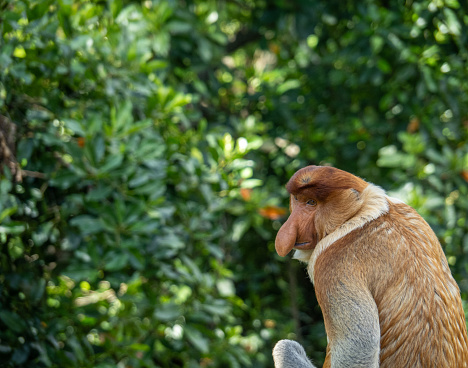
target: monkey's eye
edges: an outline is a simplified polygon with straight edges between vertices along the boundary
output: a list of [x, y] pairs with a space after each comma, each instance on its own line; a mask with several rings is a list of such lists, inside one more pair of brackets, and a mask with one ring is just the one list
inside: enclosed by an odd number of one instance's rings
[[312, 206], [316, 206], [317, 204], [317, 202], [316, 201], [311, 199], [312, 200], [309, 200], [305, 203], [308, 205]]
[[294, 195], [293, 197], [296, 202], [298, 200], [297, 196]]

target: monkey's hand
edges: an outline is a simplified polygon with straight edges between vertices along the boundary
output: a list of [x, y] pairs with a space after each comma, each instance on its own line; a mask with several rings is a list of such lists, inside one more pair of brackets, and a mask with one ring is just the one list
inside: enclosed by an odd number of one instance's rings
[[298, 343], [294, 341], [290, 340], [280, 340], [275, 346], [273, 350], [273, 356], [274, 360], [275, 368], [315, 368], [308, 358], [302, 346]]

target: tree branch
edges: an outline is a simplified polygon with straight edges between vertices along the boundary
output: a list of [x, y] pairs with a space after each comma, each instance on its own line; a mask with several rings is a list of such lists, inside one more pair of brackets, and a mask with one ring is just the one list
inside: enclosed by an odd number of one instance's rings
[[20, 167], [17, 161], [15, 156], [16, 130], [16, 125], [9, 120], [6, 116], [0, 115], [0, 168], [4, 166], [8, 167], [14, 178], [16, 182], [22, 182], [22, 172]]

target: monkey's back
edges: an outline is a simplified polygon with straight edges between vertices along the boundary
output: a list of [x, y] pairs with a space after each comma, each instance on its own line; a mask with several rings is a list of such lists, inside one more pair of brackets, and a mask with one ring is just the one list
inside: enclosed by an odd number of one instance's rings
[[[452, 276], [445, 256], [436, 235], [422, 217], [408, 205], [391, 203], [389, 213], [380, 217], [380, 224], [369, 223], [370, 241], [374, 238], [375, 242], [371, 247], [376, 247], [375, 252], [382, 257], [373, 265], [379, 265], [369, 271], [369, 286], [378, 307], [381, 332], [381, 367], [468, 367], [468, 345], [465, 318], [458, 286]], [[380, 244], [387, 244], [386, 248], [379, 249]], [[387, 241], [381, 241], [382, 237], [387, 237]], [[381, 283], [383, 275], [386, 282]]]
[[[353, 231], [326, 250], [317, 261], [315, 276], [321, 274], [326, 266], [329, 272], [323, 272], [329, 277], [334, 277], [330, 269], [345, 271], [337, 273], [357, 272], [363, 277], [377, 305], [380, 328], [380, 368], [398, 367], [413, 368], [419, 367], [423, 368], [432, 367], [443, 368], [468, 367], [468, 343], [465, 319], [459, 289], [451, 274], [447, 261], [437, 238], [427, 223], [410, 207], [404, 204], [390, 203], [389, 212], [366, 224], [358, 231]], [[326, 280], [316, 276], [316, 284]], [[324, 368], [330, 363], [328, 355]]]

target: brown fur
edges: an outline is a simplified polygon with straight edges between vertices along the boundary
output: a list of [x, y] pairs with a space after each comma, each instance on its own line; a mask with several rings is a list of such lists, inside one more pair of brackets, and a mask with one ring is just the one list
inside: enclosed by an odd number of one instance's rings
[[[364, 366], [374, 366], [380, 362], [380, 367], [439, 367], [468, 367], [468, 343], [465, 319], [458, 286], [452, 276], [444, 254], [436, 236], [429, 226], [411, 207], [391, 200], [379, 189], [348, 173], [332, 168], [307, 167], [296, 173], [286, 187], [293, 194], [299, 197], [299, 205], [294, 208], [291, 221], [284, 224], [278, 233], [277, 246], [284, 251], [289, 247], [293, 237], [304, 239], [316, 238], [314, 246], [309, 252], [309, 270], [323, 314], [329, 342], [324, 367], [339, 366], [357, 366], [353, 357], [363, 362], [375, 362]], [[307, 198], [317, 198], [318, 204], [313, 210], [303, 205]], [[368, 206], [373, 194], [375, 203], [384, 203], [382, 210], [375, 215], [376, 205]], [[312, 215], [313, 226], [301, 226], [300, 222], [309, 223]], [[356, 349], [361, 345], [367, 354], [360, 354]], [[347, 232], [347, 226], [354, 221], [357, 225]], [[289, 242], [287, 247], [283, 246], [284, 238]], [[314, 231], [313, 237], [303, 232]], [[335, 236], [340, 231], [344, 231], [344, 235]], [[364, 216], [372, 212], [372, 218]], [[376, 357], [374, 347], [379, 350]], [[289, 237], [283, 236], [289, 230]], [[333, 241], [326, 241], [334, 236]]]
[[307, 166], [306, 168], [302, 169], [295, 173], [288, 183], [286, 187], [289, 193], [294, 194], [302, 193], [309, 196], [310, 198], [321, 201], [325, 201], [329, 195], [339, 189], [348, 189], [353, 188], [360, 192], [368, 185], [364, 180], [354, 176], [350, 178], [350, 174], [344, 171], [331, 167]]

